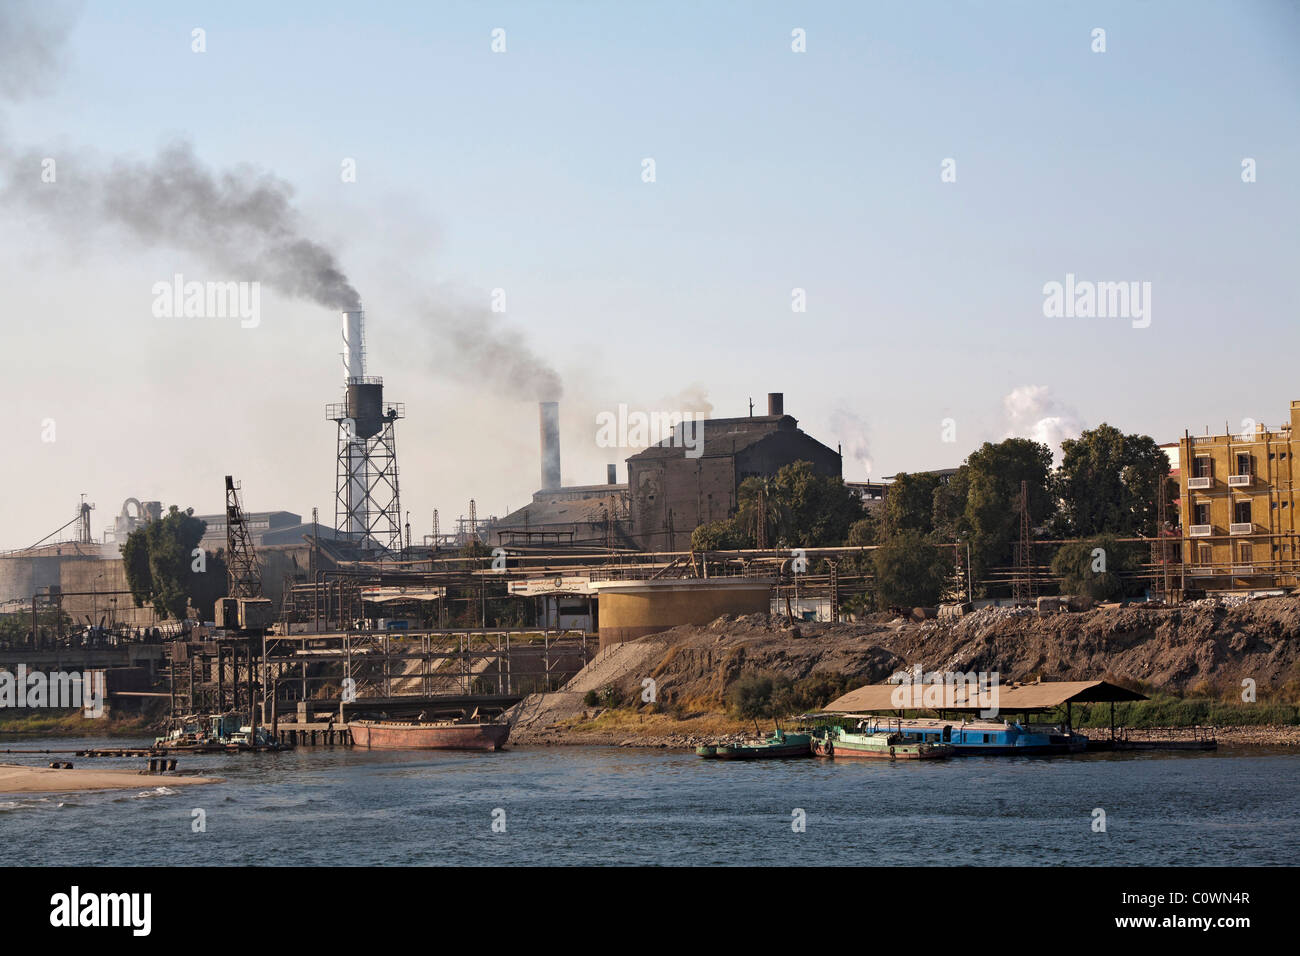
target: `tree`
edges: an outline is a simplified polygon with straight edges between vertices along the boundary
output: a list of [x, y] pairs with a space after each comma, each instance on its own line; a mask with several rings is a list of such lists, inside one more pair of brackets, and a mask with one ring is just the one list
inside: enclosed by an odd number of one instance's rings
[[193, 508], [181, 512], [174, 504], [161, 519], [149, 522], [131, 532], [121, 548], [128, 585], [137, 608], [150, 603], [160, 618], [184, 619], [187, 605], [191, 603], [205, 614], [211, 612], [211, 604], [203, 605], [200, 601], [214, 600], [226, 594], [225, 561], [218, 555], [212, 556], [203, 551], [203, 561], [198, 558], [198, 545], [206, 530], [206, 522], [193, 516]]
[[694, 551], [711, 551], [738, 550], [753, 547], [753, 537], [743, 529], [734, 518], [717, 520], [697, 526], [692, 533], [691, 546]]
[[1168, 458], [1153, 439], [1144, 435], [1125, 435], [1111, 425], [1104, 423], [1094, 429], [1084, 431], [1080, 437], [1062, 442], [1062, 463], [1054, 476], [1054, 487], [1061, 501], [1061, 509], [1056, 529], [1062, 536], [1087, 537], [1102, 534], [1125, 536], [1156, 536], [1158, 521], [1157, 504], [1160, 482], [1167, 482], [1167, 497], [1171, 502], [1177, 494], [1168, 478], [1169, 466]]
[[866, 509], [863, 517], [856, 521], [850, 526], [847, 537], [847, 545], [859, 547], [874, 545], [878, 543], [881, 532], [880, 521], [877, 515], [869, 509]]
[[908, 531], [915, 531], [922, 535], [929, 535], [934, 529], [934, 497], [942, 482], [938, 475], [930, 473], [899, 473], [889, 486], [885, 501], [889, 529], [891, 534]]
[[1120, 574], [1130, 574], [1140, 569], [1139, 556], [1131, 544], [1122, 544], [1112, 535], [1102, 535], [1083, 541], [1068, 542], [1058, 550], [1052, 561], [1052, 572], [1060, 578], [1062, 593], [1091, 597], [1096, 600], [1110, 600], [1141, 589], [1123, 579]]
[[964, 463], [950, 478], [947, 482], [942, 482], [935, 488], [932, 499], [932, 524], [934, 541], [950, 541], [967, 537], [971, 533], [966, 514], [970, 476], [970, 467]]
[[1050, 488], [1051, 451], [1048, 446], [1027, 439], [1009, 438], [995, 445], [987, 442], [967, 458], [967, 491], [964, 521], [970, 532], [972, 549], [972, 564], [976, 575], [982, 575], [991, 567], [1012, 563], [1014, 555], [1014, 545], [1019, 539], [1020, 516], [1018, 508], [1022, 481], [1027, 482], [1030, 521], [1036, 526], [1046, 524], [1055, 513], [1055, 501]]
[[841, 545], [846, 540], [850, 526], [862, 516], [864, 508], [860, 498], [845, 485], [841, 477], [816, 474], [810, 461], [798, 461], [780, 468], [775, 483], [779, 496], [785, 503], [791, 518], [792, 546], [816, 547]]
[[760, 517], [766, 522], [768, 547], [803, 547], [836, 546], [843, 544], [853, 523], [862, 517], [864, 510], [859, 497], [846, 486], [840, 477], [816, 474], [810, 461], [797, 461], [782, 467], [774, 477], [747, 477], [738, 488], [738, 509], [734, 524], [756, 542]]
[[948, 550], [937, 547], [915, 531], [905, 531], [892, 536], [873, 553], [873, 560], [878, 607], [882, 609], [892, 605], [909, 607], [918, 606], [932, 606], [938, 603], [947, 585], [951, 569]]

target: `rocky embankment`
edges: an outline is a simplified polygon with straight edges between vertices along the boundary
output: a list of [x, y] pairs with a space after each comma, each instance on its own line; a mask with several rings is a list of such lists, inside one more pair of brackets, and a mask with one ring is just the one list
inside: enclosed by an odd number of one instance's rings
[[[719, 618], [707, 626], [684, 626], [614, 648], [595, 659], [562, 693], [533, 697], [521, 704], [513, 742], [520, 744], [591, 743], [686, 746], [745, 729], [724, 717], [726, 688], [743, 673], [760, 670], [796, 681], [817, 674], [844, 675], [856, 685], [883, 681], [900, 670], [997, 672], [1001, 681], [1106, 679], [1148, 692], [1203, 696], [1236, 695], [1246, 679], [1252, 680], [1260, 700], [1279, 692], [1293, 699], [1300, 685], [1300, 597], [1284, 597], [1249, 601], [1204, 600], [1180, 605], [1123, 605], [1041, 616], [1029, 609], [986, 608], [951, 622], [876, 619], [842, 624], [798, 623], [764, 615]], [[586, 691], [613, 688], [626, 700], [641, 695], [646, 678], [653, 679], [656, 698], [664, 713], [616, 714], [583, 704]], [[1221, 741], [1300, 744], [1300, 728], [1251, 726], [1216, 730]]]

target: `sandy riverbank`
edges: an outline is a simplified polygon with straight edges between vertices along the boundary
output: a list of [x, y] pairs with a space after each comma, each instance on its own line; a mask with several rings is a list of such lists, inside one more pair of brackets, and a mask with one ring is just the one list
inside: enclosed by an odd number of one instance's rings
[[61, 793], [92, 790], [127, 789], [155, 786], [185, 786], [221, 782], [219, 778], [141, 773], [133, 770], [105, 769], [92, 770], [62, 769], [6, 764], [0, 764], [0, 793]]

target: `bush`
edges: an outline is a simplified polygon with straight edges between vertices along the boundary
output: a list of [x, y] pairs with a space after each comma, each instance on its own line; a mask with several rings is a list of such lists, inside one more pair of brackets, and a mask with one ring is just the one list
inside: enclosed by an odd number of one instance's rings
[[600, 705], [600, 697], [595, 689], [593, 689], [586, 692], [583, 699], [583, 704], [588, 707], [595, 707]]
[[739, 527], [734, 519], [722, 519], [697, 526], [692, 533], [691, 546], [694, 551], [716, 551], [739, 550], [753, 546], [752, 536], [748, 535]]
[[728, 687], [727, 698], [729, 708], [734, 715], [743, 719], [754, 720], [773, 716], [778, 695], [788, 692], [790, 685], [789, 680], [766, 673], [753, 672], [739, 677]]

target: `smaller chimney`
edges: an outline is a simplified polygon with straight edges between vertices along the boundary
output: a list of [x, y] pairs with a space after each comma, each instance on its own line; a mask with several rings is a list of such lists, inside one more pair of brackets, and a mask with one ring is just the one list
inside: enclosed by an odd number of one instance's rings
[[542, 490], [553, 490], [561, 488], [559, 424], [558, 402], [539, 402], [540, 422], [541, 469]]
[[617, 464], [607, 464], [607, 484], [612, 485], [617, 484]]
[[783, 409], [783, 393], [777, 392], [773, 393], [768, 393], [768, 416], [780, 416], [784, 414]]

